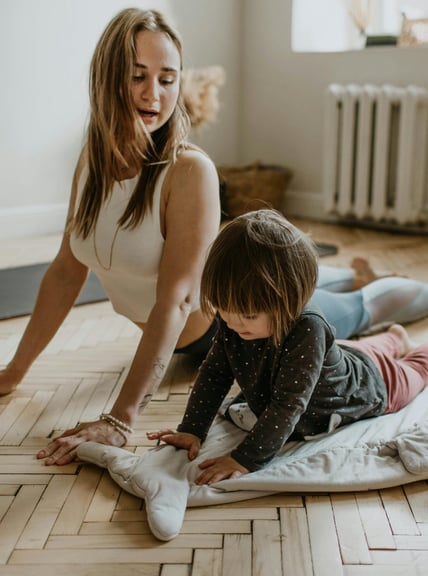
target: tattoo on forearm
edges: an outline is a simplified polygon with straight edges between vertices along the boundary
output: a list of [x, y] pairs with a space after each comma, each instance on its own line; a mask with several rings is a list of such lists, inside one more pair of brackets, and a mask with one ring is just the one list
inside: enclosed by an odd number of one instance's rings
[[154, 384], [150, 393], [146, 393], [143, 398], [139, 405], [139, 411], [143, 410], [150, 402], [157, 388], [165, 373], [166, 369], [166, 365], [158, 358], [153, 365], [153, 376]]
[[160, 358], [157, 358], [153, 366], [155, 381], [160, 381], [163, 377], [165, 373], [166, 368], [166, 364], [162, 362]]
[[154, 394], [149, 393], [145, 395], [144, 395], [143, 399], [140, 403], [139, 406], [139, 410], [143, 410], [146, 407], [150, 401], [153, 395]]

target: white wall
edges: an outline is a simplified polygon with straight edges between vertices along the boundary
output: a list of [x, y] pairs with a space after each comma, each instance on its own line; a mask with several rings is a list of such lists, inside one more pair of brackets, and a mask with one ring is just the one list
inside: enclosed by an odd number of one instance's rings
[[428, 88], [428, 47], [404, 48], [386, 47], [339, 53], [292, 53], [291, 48], [291, 37], [290, 28], [292, 0], [245, 0], [246, 11], [242, 49], [245, 56], [243, 63], [242, 110], [240, 130], [240, 162], [258, 160], [283, 164], [293, 169], [295, 175], [286, 200], [286, 210], [290, 213], [319, 216], [321, 203], [323, 104], [324, 93], [329, 83], [388, 83], [400, 85], [417, 84]]
[[226, 75], [225, 85], [220, 89], [220, 109], [217, 122], [192, 134], [192, 140], [206, 150], [216, 163], [235, 162], [239, 152], [240, 140], [238, 132], [238, 122], [241, 92], [240, 78], [242, 53], [241, 54], [240, 24], [242, 7], [247, 0], [171, 0], [171, 8], [174, 20], [183, 38], [185, 55], [184, 64], [188, 67], [202, 67], [214, 65], [220, 65], [224, 67]]
[[228, 81], [221, 91], [223, 108], [219, 123], [195, 137], [219, 163], [236, 155], [238, 142], [236, 117], [239, 58], [238, 42], [236, 36], [239, 0], [217, 0], [213, 3], [206, 0], [129, 0], [0, 0], [0, 69], [2, 73], [2, 88], [0, 95], [0, 238], [60, 232], [63, 228], [73, 170], [83, 140], [88, 108], [87, 84], [89, 63], [96, 43], [107, 22], [120, 9], [135, 5], [144, 8], [156, 7], [170, 17], [182, 34], [185, 51], [185, 61], [188, 66], [224, 65]]
[[0, 0], [0, 65], [3, 88], [0, 93], [0, 238], [57, 232], [62, 229], [73, 169], [82, 141], [87, 111], [87, 76], [90, 57], [100, 33], [113, 14], [126, 6], [157, 7], [172, 18], [183, 36], [186, 66], [223, 65], [226, 70], [226, 83], [220, 93], [222, 104], [218, 123], [194, 137], [218, 163], [244, 163], [256, 160], [290, 166], [295, 175], [286, 197], [286, 209], [296, 214], [319, 215], [321, 203], [323, 103], [324, 92], [330, 82], [362, 82], [428, 85], [428, 48], [379, 48], [343, 53], [292, 53], [291, 48], [291, 0], [155, 0]]

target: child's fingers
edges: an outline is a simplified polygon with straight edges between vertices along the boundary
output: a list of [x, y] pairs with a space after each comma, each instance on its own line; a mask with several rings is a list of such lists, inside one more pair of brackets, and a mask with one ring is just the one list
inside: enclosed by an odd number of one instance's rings
[[227, 471], [223, 471], [205, 470], [196, 480], [196, 484], [201, 485], [205, 484], [209, 485], [220, 481], [229, 477], [229, 473]]
[[195, 443], [191, 445], [188, 451], [188, 454], [189, 460], [193, 460], [198, 456], [199, 452], [199, 444], [197, 443]]
[[170, 435], [175, 433], [175, 431], [170, 429], [163, 429], [163, 430], [151, 432], [147, 432], [146, 435], [148, 439], [154, 440], [158, 439], [162, 439], [162, 437], [166, 435]]
[[208, 459], [198, 464], [199, 468], [204, 469], [208, 468], [214, 464], [216, 460], [217, 459]]

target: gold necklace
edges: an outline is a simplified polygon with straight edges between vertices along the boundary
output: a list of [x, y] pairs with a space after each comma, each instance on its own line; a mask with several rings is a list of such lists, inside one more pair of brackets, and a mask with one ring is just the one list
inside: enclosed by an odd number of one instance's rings
[[113, 237], [113, 238], [110, 249], [109, 259], [108, 266], [104, 266], [104, 265], [99, 257], [96, 244], [96, 224], [95, 224], [93, 236], [93, 242], [94, 252], [97, 260], [99, 264], [103, 269], [107, 271], [111, 270], [112, 264], [113, 251], [120, 227], [118, 223]]

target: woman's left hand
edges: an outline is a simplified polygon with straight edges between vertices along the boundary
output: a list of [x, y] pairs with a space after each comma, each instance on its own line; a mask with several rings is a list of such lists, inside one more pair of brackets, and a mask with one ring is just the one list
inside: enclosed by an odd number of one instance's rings
[[198, 467], [205, 471], [196, 479], [196, 484], [200, 485], [207, 484], [209, 485], [224, 479], [231, 479], [238, 478], [250, 472], [230, 456], [224, 456], [205, 460]]
[[65, 465], [77, 459], [77, 449], [80, 444], [88, 441], [92, 441], [107, 445], [122, 447], [125, 443], [125, 439], [112, 425], [105, 421], [96, 421], [78, 424], [75, 428], [67, 430], [62, 434], [51, 441], [47, 447], [37, 453], [37, 459], [45, 459], [45, 465]]

